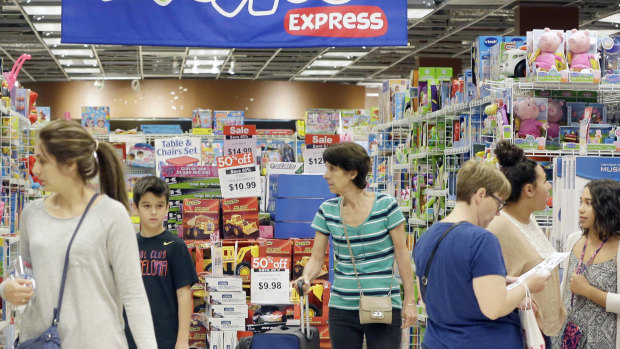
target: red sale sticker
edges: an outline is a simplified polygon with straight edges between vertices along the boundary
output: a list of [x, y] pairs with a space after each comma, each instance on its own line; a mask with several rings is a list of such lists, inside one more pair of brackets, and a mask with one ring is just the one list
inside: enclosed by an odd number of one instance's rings
[[239, 166], [246, 165], [250, 165], [254, 164], [254, 158], [253, 153], [249, 152], [247, 153], [218, 157], [217, 160], [218, 169]]
[[242, 126], [224, 126], [224, 135], [231, 136], [243, 136], [256, 135], [256, 125], [244, 125]]
[[388, 29], [388, 23], [387, 18], [382, 9], [376, 6], [356, 6], [351, 5], [347, 6], [319, 7], [293, 9], [287, 12], [284, 23], [285, 30], [291, 35], [304, 36], [333, 37], [351, 38], [376, 37], [385, 35]]

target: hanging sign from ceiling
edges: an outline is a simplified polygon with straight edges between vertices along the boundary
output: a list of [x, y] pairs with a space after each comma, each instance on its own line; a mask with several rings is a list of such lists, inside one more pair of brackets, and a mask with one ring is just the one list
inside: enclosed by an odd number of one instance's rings
[[62, 0], [62, 24], [61, 43], [146, 45], [246, 48], [325, 47], [332, 46], [354, 47], [359, 46], [407, 46], [407, 0], [270, 0], [264, 1], [248, 0], [93, 0], [86, 2], [82, 0]]

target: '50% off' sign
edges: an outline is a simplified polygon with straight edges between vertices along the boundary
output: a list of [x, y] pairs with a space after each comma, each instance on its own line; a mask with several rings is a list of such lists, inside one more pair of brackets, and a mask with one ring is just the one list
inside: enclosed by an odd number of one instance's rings
[[323, 174], [326, 170], [323, 158], [323, 153], [328, 146], [339, 143], [340, 139], [340, 135], [306, 135], [305, 138], [306, 147], [303, 153], [304, 161], [304, 173], [318, 173]]
[[257, 197], [261, 195], [259, 172], [254, 159], [253, 153], [249, 152], [242, 154], [218, 157], [217, 160], [221, 189], [223, 198], [253, 197]]
[[251, 278], [251, 303], [264, 303], [275, 304], [284, 302], [287, 303], [289, 299], [289, 281], [290, 259], [283, 257], [260, 257], [252, 259]]

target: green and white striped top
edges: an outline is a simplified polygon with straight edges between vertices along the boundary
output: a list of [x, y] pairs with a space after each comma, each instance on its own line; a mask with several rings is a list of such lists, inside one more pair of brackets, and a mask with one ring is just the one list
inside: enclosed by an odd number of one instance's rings
[[[388, 195], [376, 193], [374, 203], [369, 215], [364, 222], [357, 227], [347, 226], [347, 230], [364, 294], [370, 296], [380, 296], [387, 295], [389, 291], [394, 262], [394, 246], [389, 231], [403, 223], [405, 219], [395, 199]], [[311, 226], [317, 231], [327, 235], [331, 235], [335, 258], [335, 278], [332, 286], [329, 305], [331, 307], [348, 310], [358, 310], [360, 293], [340, 216], [340, 202], [342, 198], [338, 197], [323, 202], [317, 212]], [[392, 286], [392, 304], [394, 308], [401, 308], [400, 285], [394, 280]]]

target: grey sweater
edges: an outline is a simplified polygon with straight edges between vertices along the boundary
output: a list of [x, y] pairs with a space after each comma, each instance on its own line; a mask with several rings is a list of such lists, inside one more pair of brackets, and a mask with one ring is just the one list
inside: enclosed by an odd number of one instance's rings
[[[59, 330], [63, 348], [85, 348], [112, 349], [127, 348], [122, 311], [125, 307], [130, 328], [139, 348], [157, 348], [150, 309], [141, 276], [139, 255], [135, 233], [126, 210], [122, 204], [104, 195], [91, 209], [85, 218], [72, 246], [59, 325]], [[21, 255], [32, 262], [36, 287], [33, 304], [24, 311], [19, 337], [23, 341], [37, 336], [52, 324], [53, 310], [57, 304], [66, 248], [80, 217], [62, 219], [51, 216], [44, 207], [43, 198], [29, 204], [22, 213], [20, 237], [21, 241]], [[4, 282], [0, 287], [0, 295], [4, 296]]]

